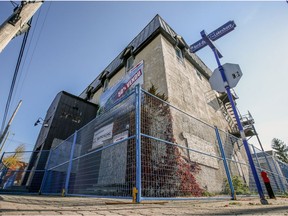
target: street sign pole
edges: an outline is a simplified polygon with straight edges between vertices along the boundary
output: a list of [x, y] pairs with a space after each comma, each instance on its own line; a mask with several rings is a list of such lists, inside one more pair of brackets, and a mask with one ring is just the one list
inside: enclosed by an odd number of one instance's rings
[[[243, 144], [245, 149], [254, 178], [256, 185], [261, 201], [262, 204], [268, 204], [267, 200], [265, 198], [261, 185], [255, 166], [249, 147], [244, 130], [243, 129], [242, 124], [239, 117], [230, 89], [229, 85], [225, 86], [226, 91], [236, 119], [238, 128], [242, 139]], [[225, 80], [227, 81], [225, 76], [223, 67], [221, 66], [220, 61], [218, 57], [217, 53], [214, 48], [213, 50], [220, 72], [222, 77], [225, 84]]]
[[[223, 80], [226, 91], [236, 119], [238, 128], [240, 133], [245, 150], [247, 155], [252, 172], [260, 198], [261, 204], [268, 204], [268, 202], [265, 198], [256, 169], [252, 157], [246, 137], [244, 132], [243, 127], [241, 122], [231, 93], [229, 84], [228, 83], [227, 78], [225, 74], [224, 69], [221, 64], [220, 61], [219, 57], [221, 58], [222, 56], [218, 49], [215, 46], [211, 40], [208, 36], [212, 34], [213, 32], [211, 33], [207, 36], [204, 30], [201, 33], [202, 38], [205, 42], [212, 50], [215, 56], [219, 71], [220, 71], [222, 79]], [[233, 29], [236, 26], [235, 23]], [[223, 25], [222, 28], [226, 25]]]

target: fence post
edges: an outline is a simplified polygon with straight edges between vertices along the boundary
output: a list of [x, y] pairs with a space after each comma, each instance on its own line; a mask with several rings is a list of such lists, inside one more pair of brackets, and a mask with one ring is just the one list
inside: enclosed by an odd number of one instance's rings
[[44, 175], [42, 180], [39, 192], [39, 195], [41, 195], [43, 190], [43, 188], [45, 184], [47, 176], [49, 166], [50, 158], [52, 154], [53, 149], [52, 151], [50, 148], [49, 153], [45, 167]]
[[251, 145], [253, 150], [256, 160], [256, 161], [260, 169], [262, 170], [261, 166], [258, 159], [257, 153], [256, 153], [254, 145], [252, 145], [250, 143], [250, 147]]
[[275, 160], [273, 155], [271, 155], [271, 158], [276, 172], [278, 176], [280, 182], [281, 188], [282, 191], [285, 192], [284, 184], [283, 183], [280, 175], [279, 172], [277, 165], [275, 164]]
[[263, 150], [265, 149], [261, 149], [263, 154], [264, 154], [264, 155], [268, 168], [272, 175], [274, 181], [277, 188], [279, 188], [279, 186], [276, 178], [274, 174], [271, 166], [269, 161], [267, 157], [267, 153]]
[[[0, 175], [0, 185], [2, 183], [2, 179], [6, 174], [4, 171], [4, 170], [6, 167], [4, 164], [4, 162], [2, 168], [0, 171], [2, 171]], [[0, 159], [0, 165], [2, 162], [3, 158], [5, 154], [5, 152], [3, 152]]]
[[142, 169], [141, 164], [141, 88], [139, 84], [135, 87], [136, 93], [135, 109], [136, 125], [135, 131], [136, 133], [136, 187], [137, 191], [136, 202], [139, 203], [141, 202], [141, 167]]
[[[273, 172], [271, 166], [266, 154], [267, 154], [264, 150], [263, 146], [257, 132], [255, 127], [254, 124], [251, 125], [253, 130], [254, 131], [259, 144], [262, 152], [265, 158], [268, 168], [269, 169], [272, 174]], [[275, 174], [271, 175], [273, 176], [273, 179], [277, 187], [278, 189], [279, 187], [277, 181], [274, 175]]]
[[3, 152], [0, 159], [0, 163], [2, 163], [2, 162], [5, 152]]
[[70, 155], [68, 167], [66, 176], [65, 187], [63, 192], [62, 190], [62, 195], [65, 196], [68, 194], [68, 190], [70, 178], [71, 171], [72, 167], [72, 163], [74, 152], [75, 147], [77, 139], [77, 129], [74, 134], [73, 141], [70, 152]]
[[231, 192], [231, 196], [232, 200], [236, 200], [236, 195], [233, 184], [231, 176], [228, 165], [226, 158], [225, 152], [223, 147], [220, 135], [217, 127], [215, 125], [215, 131], [216, 135], [220, 150], [224, 165], [226, 174], [227, 176], [228, 181]]
[[287, 163], [281, 162], [283, 161], [276, 160], [279, 168], [282, 174], [282, 178], [280, 179], [283, 179], [284, 183], [283, 182], [284, 186], [283, 184], [284, 189], [284, 192], [287, 193], [288, 179], [287, 172], [288, 174], [288, 168]]

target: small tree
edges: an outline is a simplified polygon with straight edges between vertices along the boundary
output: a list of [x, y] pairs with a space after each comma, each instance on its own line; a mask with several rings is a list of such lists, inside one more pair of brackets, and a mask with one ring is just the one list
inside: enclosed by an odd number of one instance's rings
[[275, 150], [276, 156], [277, 158], [283, 162], [288, 163], [288, 148], [286, 144], [281, 140], [277, 138], [274, 138], [272, 141], [272, 145], [271, 145], [274, 150]]
[[13, 167], [17, 167], [21, 161], [23, 157], [23, 153], [25, 150], [25, 145], [23, 144], [19, 144], [21, 145], [17, 146], [14, 153], [6, 157], [4, 157], [3, 162], [4, 163], [6, 167], [10, 168]]

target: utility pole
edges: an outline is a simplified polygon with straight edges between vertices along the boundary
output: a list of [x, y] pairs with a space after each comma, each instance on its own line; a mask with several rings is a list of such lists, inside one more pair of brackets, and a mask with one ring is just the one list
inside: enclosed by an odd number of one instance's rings
[[15, 8], [13, 13], [0, 27], [0, 54], [2, 51], [13, 38], [24, 33], [31, 27], [28, 23], [28, 22], [40, 7], [43, 3], [45, 1], [22, 1], [20, 5], [19, 6]]
[[8, 131], [6, 136], [2, 144], [0, 142], [0, 154], [9, 136], [10, 132]]
[[13, 120], [20, 107], [22, 103], [22, 100], [20, 100], [17, 106], [10, 119], [3, 132], [0, 137], [0, 147], [3, 140], [4, 139], [6, 134], [7, 134], [9, 128], [12, 123]]

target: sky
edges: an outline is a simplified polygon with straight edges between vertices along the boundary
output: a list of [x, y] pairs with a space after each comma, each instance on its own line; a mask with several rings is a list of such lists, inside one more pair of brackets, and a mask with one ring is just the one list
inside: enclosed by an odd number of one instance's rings
[[[219, 39], [215, 43], [223, 55], [221, 63], [232, 63], [239, 64], [244, 75], [234, 89], [239, 98], [236, 102], [241, 114], [247, 114], [248, 109], [255, 120], [255, 127], [265, 150], [271, 149], [271, 142], [272, 138], [278, 138], [287, 143], [288, 116], [286, 112], [288, 105], [288, 92], [286, 88], [288, 79], [288, 3], [283, 1], [182, 1], [128, 1], [124, 2], [116, 1], [105, 1], [69, 2], [45, 1], [39, 10], [34, 16], [29, 36], [14, 92], [7, 120], [8, 121], [19, 101], [23, 102], [10, 127], [10, 134], [5, 144], [4, 151], [13, 151], [19, 144], [24, 143], [27, 150], [33, 150], [41, 125], [34, 127], [34, 123], [39, 117], [44, 118], [47, 110], [57, 93], [63, 90], [75, 95], [79, 95], [153, 18], [157, 13], [190, 45], [200, 39], [200, 32], [204, 30], [209, 33], [230, 20], [234, 20], [237, 26], [234, 31]], [[0, 54], [0, 119], [2, 123], [6, 103], [23, 37], [19, 36], [11, 41], [8, 45]], [[207, 47], [196, 53], [212, 71], [217, 67], [212, 51]], [[12, 13], [13, 7], [10, 1], [0, 1], [0, 23], [4, 22]], [[249, 141], [257, 146], [258, 143], [254, 135]]]

